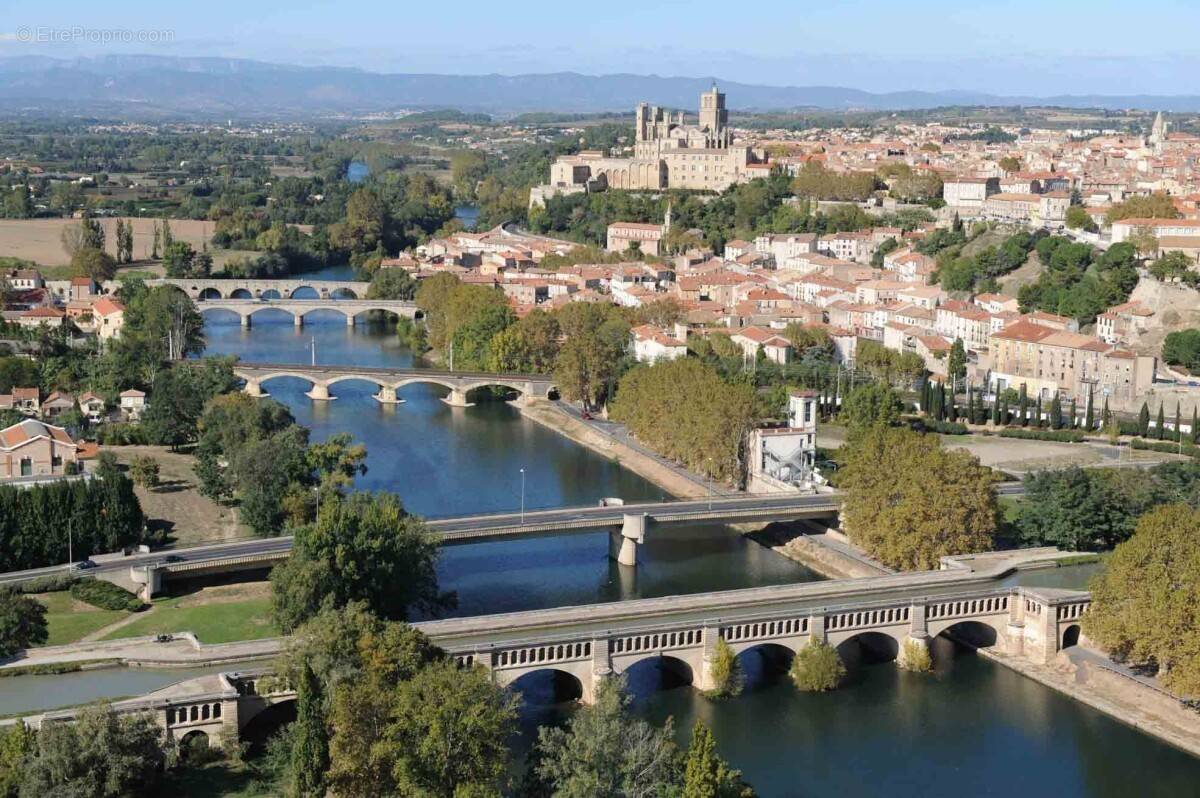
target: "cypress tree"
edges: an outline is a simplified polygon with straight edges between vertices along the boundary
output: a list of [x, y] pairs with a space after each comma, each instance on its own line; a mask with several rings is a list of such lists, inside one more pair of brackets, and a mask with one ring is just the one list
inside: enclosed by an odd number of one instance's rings
[[293, 793], [304, 798], [319, 798], [326, 793], [325, 777], [329, 767], [328, 737], [322, 707], [322, 691], [316, 676], [309, 664], [305, 662], [297, 688], [297, 710], [290, 764]]
[[1050, 416], [1049, 423], [1051, 429], [1056, 430], [1062, 428], [1062, 412], [1061, 401], [1059, 396], [1056, 392], [1052, 399], [1050, 407]]
[[1093, 388], [1089, 384], [1086, 411], [1086, 430], [1090, 433], [1094, 428], [1094, 421]]
[[1138, 435], [1143, 438], [1147, 437], [1150, 419], [1148, 404], [1144, 401], [1139, 412], [1138, 421]]
[[1001, 414], [1001, 423], [1006, 426], [1010, 424], [1012, 419], [1007, 396], [1002, 399]]
[[1174, 433], [1173, 437], [1178, 442], [1182, 442], [1182, 435], [1181, 414], [1180, 403], [1178, 402], [1175, 416]]
[[1190, 433], [1191, 443], [1194, 444], [1200, 443], [1200, 416], [1198, 416], [1197, 408], [1194, 405]]
[[1108, 397], [1105, 395], [1101, 419], [1102, 427], [1108, 429], [1112, 423], [1112, 417], [1108, 403]]
[[991, 420], [994, 427], [1000, 426], [1001, 422], [1001, 413], [1000, 398], [998, 395], [994, 397], [991, 412]]
[[1019, 393], [1018, 408], [1020, 415], [1020, 426], [1027, 426], [1028, 422], [1028, 397], [1026, 384], [1022, 383]]
[[1078, 427], [1077, 403], [1076, 399], [1072, 397], [1070, 410], [1071, 416], [1069, 424], [1069, 428], [1074, 429]]
[[1040, 393], [1035, 400], [1034, 418], [1033, 421], [1035, 427], [1041, 427], [1043, 423], [1041, 401]]
[[950, 422], [957, 422], [959, 414], [953, 389], [951, 389], [949, 393], [947, 417]]
[[1163, 404], [1161, 401], [1156, 418], [1156, 437], [1159, 441], [1164, 439], [1164, 432], [1165, 424]]

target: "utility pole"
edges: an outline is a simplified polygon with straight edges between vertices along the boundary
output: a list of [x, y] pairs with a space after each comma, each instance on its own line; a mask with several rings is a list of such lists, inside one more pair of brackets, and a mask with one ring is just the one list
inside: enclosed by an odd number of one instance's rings
[[73, 522], [70, 518], [68, 521], [68, 548], [69, 570], [73, 565], [73, 531], [72, 526]]
[[520, 524], [523, 526], [525, 521], [525, 469], [520, 467], [521, 483], [520, 517]]
[[317, 364], [315, 335], [311, 336], [311, 365], [315, 367]]
[[453, 339], [450, 341], [449, 356], [449, 369], [452, 373], [454, 370], [454, 344]]

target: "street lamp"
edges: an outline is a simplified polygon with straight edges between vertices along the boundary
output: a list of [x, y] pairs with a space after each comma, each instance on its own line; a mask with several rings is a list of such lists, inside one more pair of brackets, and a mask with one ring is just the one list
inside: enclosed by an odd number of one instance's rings
[[525, 520], [525, 469], [520, 467], [521, 483], [520, 516], [520, 522], [523, 527]]

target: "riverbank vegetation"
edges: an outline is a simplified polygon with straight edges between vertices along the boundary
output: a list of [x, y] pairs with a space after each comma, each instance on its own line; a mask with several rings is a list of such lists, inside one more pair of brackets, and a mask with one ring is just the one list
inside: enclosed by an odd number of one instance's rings
[[824, 642], [813, 641], [802, 647], [796, 654], [789, 669], [789, 674], [795, 686], [804, 692], [823, 692], [836, 689], [848, 673], [836, 649]]
[[942, 556], [991, 550], [998, 523], [998, 507], [993, 487], [996, 477], [974, 457], [962, 451], [946, 451], [936, 436], [917, 433], [907, 429], [876, 425], [851, 432], [851, 438], [838, 454], [837, 486], [844, 491], [841, 520], [852, 542], [890, 567], [903, 570], [936, 569]]
[[743, 688], [744, 678], [738, 658], [730, 645], [723, 638], [719, 638], [715, 646], [711, 666], [711, 674], [714, 687], [706, 693], [711, 697], [718, 698], [732, 697], [740, 694]]
[[1133, 535], [1115, 548], [1105, 568], [1090, 584], [1092, 599], [1089, 611], [1082, 618], [1085, 634], [1119, 660], [1157, 672], [1165, 687], [1186, 698], [1200, 697], [1200, 631], [1195, 623], [1196, 607], [1200, 605], [1200, 512], [1188, 505], [1175, 504], [1158, 507], [1141, 518]]

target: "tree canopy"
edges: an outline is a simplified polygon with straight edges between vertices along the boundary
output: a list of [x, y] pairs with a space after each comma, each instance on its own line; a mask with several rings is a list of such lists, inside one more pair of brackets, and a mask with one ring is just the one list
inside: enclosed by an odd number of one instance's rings
[[936, 436], [916, 433], [907, 429], [874, 427], [863, 432], [839, 451], [838, 487], [845, 491], [842, 509], [843, 523], [852, 541], [886, 564], [897, 569], [936, 569], [942, 556], [990, 550], [997, 523], [997, 507], [991, 472], [966, 452], [943, 450]]

